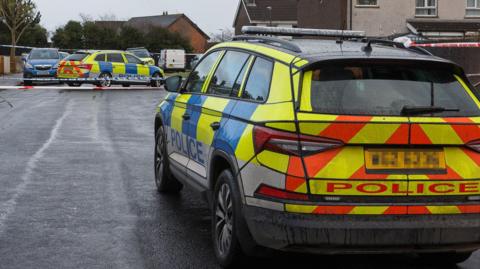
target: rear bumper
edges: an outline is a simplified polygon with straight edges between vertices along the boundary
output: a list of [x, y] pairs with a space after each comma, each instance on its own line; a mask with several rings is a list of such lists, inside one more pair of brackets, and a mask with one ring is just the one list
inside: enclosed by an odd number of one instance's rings
[[284, 251], [296, 251], [329, 254], [374, 253], [406, 253], [468, 251], [480, 250], [480, 215], [438, 215], [404, 216], [352, 216], [346, 215], [338, 216], [298, 214], [288, 213], [249, 206], [244, 206], [244, 215], [251, 233], [257, 243], [263, 246]]

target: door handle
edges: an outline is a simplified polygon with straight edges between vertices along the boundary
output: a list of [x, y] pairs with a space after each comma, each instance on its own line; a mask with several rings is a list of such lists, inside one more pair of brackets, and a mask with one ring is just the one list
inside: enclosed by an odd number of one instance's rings
[[215, 122], [210, 125], [213, 130], [216, 131], [220, 128], [220, 122]]
[[190, 120], [191, 116], [189, 114], [185, 114], [181, 117], [185, 120]]

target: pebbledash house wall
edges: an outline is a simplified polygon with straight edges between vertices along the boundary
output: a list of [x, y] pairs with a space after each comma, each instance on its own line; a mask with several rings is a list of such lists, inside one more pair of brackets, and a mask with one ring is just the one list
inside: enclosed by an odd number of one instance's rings
[[396, 34], [409, 33], [406, 24], [407, 19], [422, 18], [450, 20], [461, 20], [466, 19], [466, 0], [437, 0], [437, 16], [416, 16], [416, 0], [377, 0], [377, 6], [362, 6], [356, 5], [357, 0], [348, 0], [352, 2], [353, 9], [352, 16], [352, 30], [364, 30], [368, 36], [383, 37], [391, 36]]
[[178, 33], [185, 38], [190, 41], [192, 47], [195, 53], [203, 53], [206, 51], [208, 42], [207, 38], [203, 35], [184, 18], [180, 18], [167, 28], [169, 31]]

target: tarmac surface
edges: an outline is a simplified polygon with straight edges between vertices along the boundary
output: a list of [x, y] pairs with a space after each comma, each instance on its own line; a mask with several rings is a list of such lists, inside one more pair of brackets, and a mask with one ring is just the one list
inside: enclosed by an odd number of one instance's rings
[[[199, 195], [187, 188], [178, 196], [162, 196], [155, 191], [153, 161], [154, 135], [153, 130], [155, 107], [166, 93], [162, 90], [154, 89], [143, 90], [133, 87], [123, 90], [111, 90], [97, 91], [72, 89], [68, 90], [47, 89], [43, 90], [0, 90], [0, 269], [53, 268], [218, 268], [212, 251], [209, 210]], [[247, 259], [242, 267], [297, 268], [438, 268], [438, 266], [417, 265], [418, 261], [410, 256], [311, 256], [278, 253], [271, 257], [262, 259]], [[458, 267], [465, 269], [480, 269], [480, 253], [476, 252], [470, 260]], [[3, 80], [0, 85], [9, 83]]]

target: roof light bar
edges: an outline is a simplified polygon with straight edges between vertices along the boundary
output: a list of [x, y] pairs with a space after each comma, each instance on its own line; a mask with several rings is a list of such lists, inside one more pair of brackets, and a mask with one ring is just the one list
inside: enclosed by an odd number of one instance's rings
[[320, 29], [298, 28], [269, 27], [257, 26], [244, 26], [241, 31], [245, 34], [258, 34], [271, 35], [294, 36], [308, 36], [331, 37], [358, 38], [366, 37], [365, 31], [336, 30], [326, 29]]

